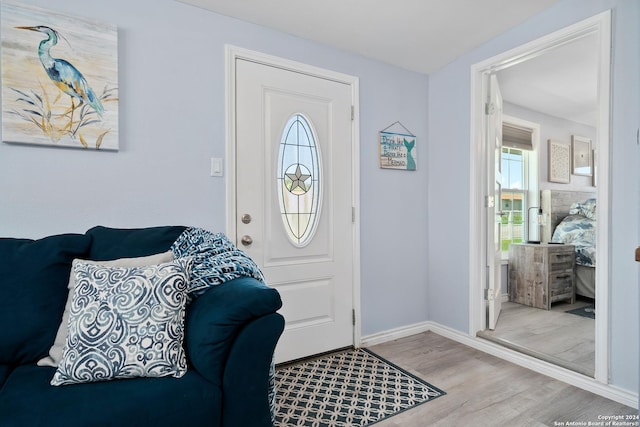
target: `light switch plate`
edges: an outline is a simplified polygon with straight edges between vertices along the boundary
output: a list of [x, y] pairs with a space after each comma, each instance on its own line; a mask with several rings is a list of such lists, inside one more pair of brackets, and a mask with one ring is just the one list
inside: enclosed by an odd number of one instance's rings
[[211, 171], [210, 173], [212, 177], [222, 177], [223, 175], [223, 159], [221, 158], [211, 158]]

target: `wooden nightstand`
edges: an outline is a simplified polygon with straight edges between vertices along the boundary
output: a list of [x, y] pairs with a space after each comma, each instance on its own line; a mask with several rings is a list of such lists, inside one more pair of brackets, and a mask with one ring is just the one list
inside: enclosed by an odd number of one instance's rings
[[575, 249], [574, 245], [556, 244], [511, 244], [509, 252], [509, 300], [518, 303], [538, 308], [549, 310], [552, 303], [563, 300], [575, 301], [575, 280], [574, 276], [575, 256]]

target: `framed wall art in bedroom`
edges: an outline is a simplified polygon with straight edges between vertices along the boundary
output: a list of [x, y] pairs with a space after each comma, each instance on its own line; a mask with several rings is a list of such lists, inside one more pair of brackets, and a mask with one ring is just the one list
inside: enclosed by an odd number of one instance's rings
[[576, 175], [591, 176], [593, 172], [592, 167], [592, 158], [591, 139], [575, 135], [572, 135], [572, 162], [573, 168], [572, 173]]
[[570, 153], [570, 145], [549, 139], [548, 142], [549, 145], [548, 150], [548, 172], [549, 176], [548, 179], [550, 182], [563, 183], [570, 183], [570, 178], [571, 174], [570, 167], [571, 162]]

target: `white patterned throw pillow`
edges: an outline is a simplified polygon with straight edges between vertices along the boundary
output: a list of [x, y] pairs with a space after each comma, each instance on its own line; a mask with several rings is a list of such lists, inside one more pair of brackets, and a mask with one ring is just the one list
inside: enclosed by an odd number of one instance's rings
[[[75, 273], [72, 268], [70, 274], [68, 288], [69, 290], [64, 312], [55, 339], [54, 343], [51, 347], [48, 355], [37, 362], [37, 366], [46, 366], [57, 367], [62, 357], [62, 353], [66, 340], [70, 308], [76, 283], [75, 278]], [[111, 267], [138, 267], [169, 262], [174, 259], [173, 252], [170, 250], [166, 252], [143, 257], [127, 258], [122, 258], [114, 260], [103, 261], [83, 260], [77, 260], [77, 262], [82, 262], [96, 264]]]
[[172, 262], [149, 266], [128, 268], [103, 266], [75, 261], [73, 266], [76, 282], [69, 318], [67, 339], [63, 351], [62, 358], [51, 381], [51, 385], [60, 385], [100, 381], [119, 378], [172, 376], [181, 378], [187, 371], [186, 357], [183, 347], [185, 307], [189, 273], [192, 265], [192, 258], [181, 258]]

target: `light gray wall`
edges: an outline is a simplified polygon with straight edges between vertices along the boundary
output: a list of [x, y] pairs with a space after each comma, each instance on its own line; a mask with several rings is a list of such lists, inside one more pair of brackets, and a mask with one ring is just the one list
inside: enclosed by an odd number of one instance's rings
[[576, 175], [571, 174], [571, 182], [567, 184], [548, 182], [548, 140], [550, 139], [563, 143], [567, 145], [571, 145], [571, 139], [572, 135], [577, 135], [592, 139], [592, 148], [595, 148], [597, 144], [596, 137], [596, 128], [583, 124], [557, 117], [552, 116], [523, 107], [505, 102], [503, 106], [504, 113], [518, 118], [540, 124], [540, 146], [538, 151], [539, 177], [539, 191], [548, 189], [570, 191], [596, 191], [592, 184], [592, 177]]
[[[426, 218], [428, 77], [367, 59], [170, 0], [121, 0], [99, 1], [69, 0], [26, 0], [27, 4], [116, 24], [119, 30], [120, 152], [112, 153], [0, 144], [0, 236], [38, 238], [52, 233], [81, 232], [97, 224], [119, 227], [139, 227], [167, 224], [195, 225], [216, 231], [225, 231], [225, 180], [209, 177], [210, 158], [225, 156], [224, 45], [228, 43], [360, 77], [360, 104], [362, 332], [366, 335], [427, 320]], [[399, 120], [417, 136], [417, 172], [380, 170], [378, 166], [378, 131]]]
[[[640, 172], [636, 137], [640, 116], [638, 85], [639, 65], [638, 55], [640, 39], [638, 24], [640, 16], [640, 2], [633, 0], [562, 0], [558, 4], [467, 54], [429, 76], [429, 202], [428, 254], [429, 319], [467, 333], [469, 328], [469, 213], [470, 181], [469, 171], [470, 105], [470, 67], [474, 64], [608, 9], [613, 9], [613, 36], [611, 162], [610, 288], [611, 318], [610, 375], [612, 384], [630, 391], [638, 392], [638, 267], [634, 264], [632, 253], [640, 240], [640, 196]], [[455, 194], [457, 202], [456, 209], [447, 209], [451, 194]]]

